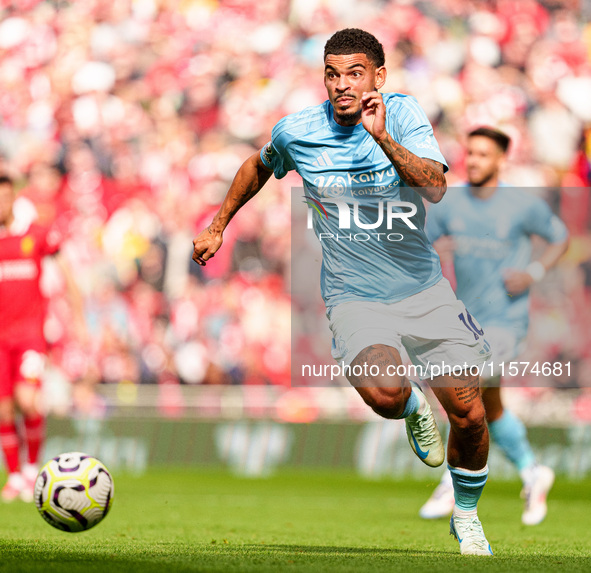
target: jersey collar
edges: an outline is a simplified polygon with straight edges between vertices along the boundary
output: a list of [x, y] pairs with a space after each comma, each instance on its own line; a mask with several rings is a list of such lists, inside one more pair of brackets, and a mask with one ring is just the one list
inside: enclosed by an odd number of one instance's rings
[[329, 126], [331, 130], [342, 134], [351, 135], [356, 133], [360, 133], [365, 130], [361, 122], [353, 126], [343, 126], [337, 123], [334, 118], [334, 109], [332, 105], [327, 99], [327, 114]]

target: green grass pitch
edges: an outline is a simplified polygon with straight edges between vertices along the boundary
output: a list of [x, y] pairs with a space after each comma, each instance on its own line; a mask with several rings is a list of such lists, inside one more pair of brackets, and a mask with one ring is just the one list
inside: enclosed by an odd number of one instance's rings
[[[436, 483], [392, 480], [367, 481], [348, 473], [289, 472], [267, 479], [241, 479], [218, 471], [154, 470], [143, 476], [115, 475], [115, 496], [112, 511], [94, 530], [76, 534], [63, 533], [46, 525], [33, 506], [18, 502], [0, 505], [0, 572], [124, 572], [161, 573], [166, 571], [259, 572], [317, 572], [444, 571], [591, 571], [591, 480], [576, 482], [557, 481], [549, 502], [549, 517], [538, 527], [524, 527], [520, 522], [519, 484], [489, 480], [478, 510], [496, 557], [460, 557], [457, 542], [449, 535], [447, 521], [422, 521], [416, 513]], [[435, 469], [434, 480], [440, 475]]]

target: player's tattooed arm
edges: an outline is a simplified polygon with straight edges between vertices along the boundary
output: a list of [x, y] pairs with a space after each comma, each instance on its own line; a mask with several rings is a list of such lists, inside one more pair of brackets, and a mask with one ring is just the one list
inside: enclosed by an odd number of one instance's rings
[[447, 188], [443, 165], [436, 161], [426, 158], [422, 158], [414, 154], [398, 143], [387, 133], [387, 136], [377, 142], [380, 146], [406, 184], [412, 187], [429, 202], [436, 203], [441, 200]]
[[222, 244], [223, 240], [223, 232], [233, 217], [243, 205], [256, 195], [268, 180], [273, 172], [262, 163], [259, 151], [247, 159], [238, 171], [232, 182], [224, 200], [220, 208], [214, 217], [211, 224], [196, 237], [193, 242], [194, 248], [192, 259], [203, 267], [209, 259], [213, 257]]
[[433, 160], [419, 157], [408, 150], [393, 139], [386, 129], [386, 107], [381, 94], [376, 91], [364, 93], [361, 99], [362, 107], [362, 124], [382, 149], [406, 184], [414, 188], [423, 197], [430, 202], [436, 203], [440, 201], [446, 190], [446, 182], [443, 165]]

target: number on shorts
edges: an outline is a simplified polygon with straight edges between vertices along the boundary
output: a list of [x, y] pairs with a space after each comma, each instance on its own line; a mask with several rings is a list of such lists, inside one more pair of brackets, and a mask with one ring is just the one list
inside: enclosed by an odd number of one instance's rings
[[484, 331], [479, 326], [477, 322], [475, 322], [473, 318], [467, 309], [465, 311], [466, 317], [463, 312], [458, 315], [459, 319], [474, 336], [475, 340], [478, 340], [480, 336], [484, 335]]

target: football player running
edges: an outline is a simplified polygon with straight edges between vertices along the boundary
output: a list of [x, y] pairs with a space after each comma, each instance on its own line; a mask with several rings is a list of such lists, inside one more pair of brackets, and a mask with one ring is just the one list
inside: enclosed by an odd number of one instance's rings
[[[424, 231], [425, 210], [423, 199], [436, 204], [446, 194], [445, 163], [426, 115], [412, 96], [379, 92], [387, 80], [383, 46], [373, 35], [355, 28], [336, 32], [326, 43], [324, 53], [324, 81], [329, 100], [285, 117], [274, 126], [270, 142], [244, 162], [236, 175], [221, 206], [210, 225], [195, 238], [193, 260], [204, 266], [221, 247], [225, 228], [239, 209], [261, 189], [273, 173], [279, 179], [294, 169], [302, 177], [307, 197], [322, 203], [331, 216], [314, 218], [313, 225], [318, 237], [339, 234], [335, 197], [350, 207], [355, 207], [361, 223], [356, 230], [371, 228], [377, 237], [391, 234], [404, 240], [360, 242], [349, 240], [323, 240], [322, 292], [333, 337], [333, 357], [340, 363], [359, 367], [360, 377], [350, 372], [347, 378], [371, 409], [386, 419], [405, 419], [410, 445], [422, 461], [432, 467], [444, 463], [444, 448], [431, 409], [423, 393], [395, 368], [402, 364], [400, 353], [404, 346], [414, 364], [426, 368], [429, 364], [445, 362], [449, 367], [462, 366], [459, 372], [431, 378], [431, 388], [449, 416], [451, 426], [447, 455], [456, 498], [450, 529], [459, 542], [461, 554], [493, 555], [477, 514], [477, 504], [487, 478], [488, 434], [477, 376], [468, 367], [481, 364], [491, 356], [477, 323], [466, 325], [466, 310], [442, 275], [439, 259]], [[406, 217], [374, 219], [379, 201], [403, 203]]]
[[[510, 142], [508, 135], [494, 128], [481, 127], [468, 133], [466, 166], [468, 182], [465, 186], [449, 190], [445, 202], [429, 209], [426, 230], [437, 251], [453, 256], [457, 295], [478, 318], [486, 333], [486, 338], [493, 351], [493, 362], [484, 369], [490, 376], [483, 382], [482, 397], [491, 438], [518, 470], [523, 483], [522, 496], [526, 500], [521, 522], [527, 525], [536, 525], [545, 518], [547, 511], [546, 497], [554, 482], [554, 474], [551, 468], [538, 464], [532, 451], [524, 424], [502, 403], [500, 383], [500, 364], [517, 359], [523, 350], [528, 324], [529, 289], [536, 282], [542, 279], [547, 270], [555, 265], [567, 248], [568, 241], [566, 227], [551, 211], [546, 202], [522, 190], [504, 186], [499, 179]], [[454, 500], [451, 476], [445, 472], [440, 483], [419, 513], [423, 518], [434, 519], [449, 515], [453, 511]], [[532, 262], [531, 235], [540, 236], [548, 243], [538, 259]]]

